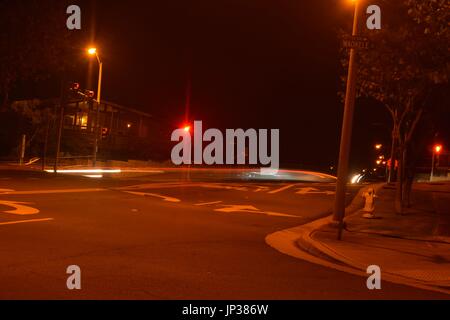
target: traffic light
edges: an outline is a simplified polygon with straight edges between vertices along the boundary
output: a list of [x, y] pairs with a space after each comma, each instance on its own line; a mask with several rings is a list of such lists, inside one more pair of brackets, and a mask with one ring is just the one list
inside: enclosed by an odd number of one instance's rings
[[76, 92], [80, 90], [80, 84], [75, 82], [73, 83], [71, 83], [70, 88], [70, 90]]
[[434, 146], [433, 150], [435, 154], [439, 154], [441, 153], [443, 148], [442, 149], [442, 145], [438, 144]]
[[84, 90], [84, 94], [86, 98], [91, 99], [93, 99], [95, 95], [94, 91], [90, 90]]

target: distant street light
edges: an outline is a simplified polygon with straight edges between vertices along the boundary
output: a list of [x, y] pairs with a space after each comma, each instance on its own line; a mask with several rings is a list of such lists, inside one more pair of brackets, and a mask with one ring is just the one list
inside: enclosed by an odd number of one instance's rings
[[99, 57], [97, 49], [94, 47], [90, 47], [87, 51], [89, 55], [93, 56], [95, 55], [97, 59], [99, 66], [98, 84], [97, 97], [97, 107], [96, 118], [95, 133], [93, 159], [93, 166], [95, 167], [96, 165], [98, 149], [99, 127], [99, 115], [101, 99], [101, 94], [102, 76], [103, 66], [102, 62]]
[[436, 156], [439, 160], [439, 156], [442, 151], [443, 148], [442, 145], [438, 144], [433, 147], [432, 158], [431, 171], [430, 178], [430, 182], [433, 181], [434, 176], [435, 158]]
[[[352, 131], [354, 108], [356, 93], [356, 49], [351, 47], [350, 52], [346, 90], [343, 123], [342, 127], [337, 178], [333, 220], [338, 223], [338, 238], [340, 241], [341, 238], [345, 213], [347, 179]], [[353, 37], [358, 35], [358, 20], [360, 8], [360, 1], [356, 0], [354, 7], [353, 27], [352, 34]]]
[[380, 150], [383, 146], [382, 144], [376, 144], [375, 147], [376, 150]]

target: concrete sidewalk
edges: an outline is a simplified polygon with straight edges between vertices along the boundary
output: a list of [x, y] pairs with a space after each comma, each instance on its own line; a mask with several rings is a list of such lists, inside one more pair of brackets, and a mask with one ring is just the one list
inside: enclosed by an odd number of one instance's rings
[[415, 184], [412, 196], [412, 207], [406, 210], [404, 216], [395, 214], [393, 201], [395, 190], [391, 187], [385, 186], [379, 190], [375, 213], [376, 219], [363, 219], [361, 210], [346, 218], [346, 229], [343, 234], [342, 242], [336, 239], [336, 229], [324, 224], [310, 233], [310, 244], [317, 255], [317, 251], [331, 260], [362, 271], [366, 270], [369, 265], [378, 265], [381, 269], [382, 275], [389, 275], [407, 284], [431, 287], [450, 293], [450, 183], [441, 183], [439, 184]]

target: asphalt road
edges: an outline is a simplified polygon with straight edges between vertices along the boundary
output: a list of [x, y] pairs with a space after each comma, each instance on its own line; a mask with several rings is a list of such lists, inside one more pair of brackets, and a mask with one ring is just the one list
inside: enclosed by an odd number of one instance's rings
[[[0, 299], [348, 299], [384, 299], [447, 298], [439, 294], [384, 282], [381, 291], [369, 291], [366, 287], [366, 279], [326, 268], [287, 256], [269, 247], [264, 240], [268, 234], [313, 220], [324, 215], [332, 207], [334, 184], [328, 182], [260, 181], [217, 175], [211, 172], [186, 176], [186, 172], [152, 173], [122, 177], [95, 179], [21, 171], [0, 170]], [[68, 290], [66, 268], [70, 265], [78, 265], [81, 269], [82, 290]], [[358, 188], [350, 188], [349, 201]]]

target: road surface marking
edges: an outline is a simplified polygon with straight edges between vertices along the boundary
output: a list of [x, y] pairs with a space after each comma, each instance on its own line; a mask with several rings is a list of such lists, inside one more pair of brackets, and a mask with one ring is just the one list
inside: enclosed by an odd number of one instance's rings
[[30, 203], [24, 202], [6, 201], [0, 200], [0, 205], [3, 205], [14, 208], [16, 209], [8, 211], [3, 211], [3, 213], [6, 213], [20, 215], [29, 215], [38, 214], [40, 211], [38, 209], [25, 205]]
[[302, 195], [313, 194], [320, 194], [333, 195], [336, 193], [333, 191], [321, 191], [318, 189], [310, 187], [306, 187], [308, 188], [301, 188], [295, 193], [298, 194]]
[[189, 186], [189, 184], [186, 184], [178, 182], [168, 182], [166, 183], [149, 183], [134, 185], [126, 186], [122, 187], [114, 188], [114, 190], [121, 190], [138, 189], [136, 190], [143, 189], [149, 189], [168, 188], [185, 186]]
[[69, 193], [78, 193], [91, 192], [95, 192], [108, 191], [107, 189], [99, 188], [89, 188], [85, 189], [63, 189], [43, 190], [37, 190], [21, 191], [17, 191], [5, 192], [1, 194], [8, 195], [22, 195], [43, 194], [48, 194]]
[[257, 213], [263, 214], [271, 216], [292, 217], [297, 218], [301, 218], [300, 216], [285, 214], [276, 212], [266, 211], [261, 210], [251, 205], [227, 205], [223, 208], [218, 209], [214, 209], [214, 211], [221, 212], [229, 213], [236, 212]]
[[286, 185], [278, 189], [273, 190], [267, 193], [272, 194], [273, 194], [284, 191], [296, 185], [294, 184], [289, 184], [291, 185]]
[[255, 192], [258, 192], [270, 190], [270, 188], [266, 186], [257, 186], [256, 185], [257, 189], [253, 191]]
[[197, 206], [204, 206], [218, 204], [223, 202], [221, 201], [212, 201], [214, 202], [199, 203], [194, 205]]
[[130, 191], [124, 191], [127, 193], [135, 195], [144, 196], [150, 196], [159, 198], [163, 199], [163, 201], [171, 202], [178, 203], [176, 202], [181, 202], [181, 200], [176, 198], [171, 197], [157, 194], [151, 193], [136, 192]]
[[217, 183], [197, 183], [193, 182], [187, 183], [182, 183], [173, 182], [169, 183], [150, 183], [128, 186], [114, 188], [114, 190], [129, 190], [152, 189], [168, 188], [191, 187], [197, 187], [215, 189], [237, 190], [238, 191], [249, 191], [248, 187], [240, 185], [225, 185]]
[[201, 183], [199, 184], [195, 184], [191, 186], [196, 187], [208, 188], [217, 189], [234, 190], [241, 191], [249, 191], [249, 189], [247, 186], [230, 184], [231, 185], [226, 185], [215, 183]]
[[0, 225], [5, 225], [20, 224], [24, 223], [39, 222], [50, 221], [55, 219], [52, 218], [45, 218], [41, 219], [36, 219], [24, 220], [16, 221], [6, 222], [0, 223]]
[[12, 189], [0, 189], [0, 193], [4, 193], [16, 191]]

